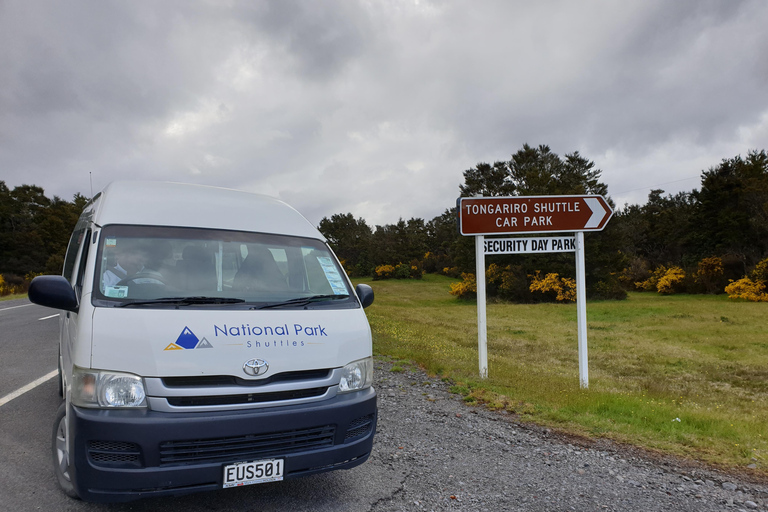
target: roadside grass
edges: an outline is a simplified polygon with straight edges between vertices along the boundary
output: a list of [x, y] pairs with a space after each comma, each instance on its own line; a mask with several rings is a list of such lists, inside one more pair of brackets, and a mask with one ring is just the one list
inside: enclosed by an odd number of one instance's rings
[[16, 294], [6, 295], [0, 296], [0, 301], [4, 301], [11, 300], [27, 298], [27, 293], [22, 293], [24, 294]]
[[488, 303], [488, 332], [489, 379], [478, 378], [476, 304], [449, 296], [450, 277], [427, 275], [421, 281], [401, 280], [374, 282], [376, 301], [366, 310], [374, 335], [374, 352], [379, 355], [412, 361], [433, 374], [451, 380], [454, 391], [463, 395], [465, 401], [517, 413], [524, 419], [577, 434], [603, 437], [728, 467], [756, 466], [753, 472], [768, 477], [768, 304], [737, 302], [722, 296], [684, 295], [662, 296], [650, 293], [631, 293], [627, 301], [597, 301], [588, 303], [589, 390], [579, 388], [575, 305]]

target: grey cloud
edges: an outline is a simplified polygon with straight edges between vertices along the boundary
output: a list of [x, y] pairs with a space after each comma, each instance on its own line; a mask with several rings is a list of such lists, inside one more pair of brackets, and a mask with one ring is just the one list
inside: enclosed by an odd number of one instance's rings
[[711, 153], [712, 163], [746, 150], [742, 129], [768, 117], [768, 8], [762, 0], [721, 1], [548, 1], [542, 2], [386, 1], [231, 1], [75, 1], [62, 1], [0, 2], [0, 169], [7, 184], [35, 183], [62, 197], [86, 190], [90, 171], [96, 188], [122, 176], [198, 182], [271, 193], [288, 199], [315, 219], [347, 210], [379, 224], [413, 216], [435, 216], [452, 205], [464, 170], [480, 162], [507, 158], [524, 143], [547, 144], [560, 154], [580, 150], [588, 158], [624, 166], [604, 169], [613, 191], [640, 187], [635, 176], [644, 165], [664, 166], [670, 180], [700, 172], [688, 167]]

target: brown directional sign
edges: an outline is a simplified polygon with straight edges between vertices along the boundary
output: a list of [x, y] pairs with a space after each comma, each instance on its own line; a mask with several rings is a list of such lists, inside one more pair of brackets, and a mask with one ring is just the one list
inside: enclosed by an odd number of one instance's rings
[[499, 197], [462, 197], [457, 200], [460, 234], [465, 235], [486, 235], [528, 233], [571, 232], [578, 231], [598, 231], [603, 229], [614, 212], [605, 199], [599, 195], [578, 195], [576, 196], [521, 196]]

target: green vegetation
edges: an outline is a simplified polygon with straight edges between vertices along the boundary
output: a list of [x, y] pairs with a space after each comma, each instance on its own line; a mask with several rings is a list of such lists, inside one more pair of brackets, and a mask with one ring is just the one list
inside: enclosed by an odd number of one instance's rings
[[22, 185], [9, 189], [4, 181], [0, 180], [0, 296], [25, 294], [32, 278], [42, 273], [60, 274], [64, 260], [64, 255], [73, 229], [86, 202], [86, 198], [79, 194], [75, 195], [71, 203], [56, 196], [51, 199], [45, 196], [44, 190], [40, 187], [32, 185]]
[[[760, 267], [768, 268], [768, 155], [766, 150], [754, 150], [745, 155], [723, 160], [717, 165], [701, 172], [701, 188], [666, 196], [661, 189], [650, 190], [646, 205], [620, 205], [604, 231], [590, 233], [585, 256], [587, 261], [586, 292], [590, 299], [624, 299], [627, 291], [647, 290], [664, 294], [727, 294], [754, 301], [768, 301], [768, 273], [759, 271]], [[318, 226], [350, 275], [392, 279], [412, 278], [423, 272], [465, 278], [455, 291], [460, 297], [474, 294], [475, 275], [473, 238], [461, 236], [456, 228], [457, 209], [451, 208], [428, 222], [415, 218], [389, 225], [369, 227], [363, 218], [357, 219], [350, 213], [323, 218]], [[606, 184], [600, 181], [602, 172], [594, 163], [576, 152], [560, 157], [544, 144], [536, 147], [525, 144], [508, 161], [482, 162], [463, 172], [464, 181], [458, 191], [461, 196], [516, 196], [602, 194], [613, 207]], [[567, 300], [567, 280], [574, 277], [573, 256], [568, 254], [512, 255], [494, 257], [496, 268], [488, 278], [487, 294], [518, 303]], [[735, 288], [725, 290], [731, 281], [741, 281]], [[533, 277], [538, 271], [543, 278], [539, 284]]]
[[0, 301], [14, 300], [18, 299], [22, 299], [27, 297], [27, 296], [26, 292], [25, 294], [20, 294], [4, 295], [0, 295]]
[[[663, 294], [686, 293], [723, 294], [754, 301], [768, 301], [768, 151], [752, 150], [744, 157], [737, 155], [701, 172], [701, 188], [666, 196], [663, 190], [651, 190], [645, 205], [619, 205], [604, 231], [591, 233], [586, 248], [586, 295], [591, 299], [625, 299], [626, 291], [645, 290]], [[449, 203], [441, 215], [427, 221], [419, 218], [400, 219], [394, 224], [372, 226], [348, 213], [323, 217], [318, 226], [350, 276], [385, 279], [418, 279], [425, 273], [467, 278], [457, 294], [469, 296], [474, 293], [474, 239], [458, 234], [456, 208]], [[46, 197], [43, 188], [31, 184], [10, 188], [0, 180], [0, 272], [6, 283], [0, 294], [23, 293], [35, 274], [60, 274], [69, 237], [87, 198], [76, 193], [71, 201]], [[546, 145], [532, 146], [526, 143], [507, 160], [479, 164], [465, 171], [457, 195], [513, 196], [602, 194], [613, 205], [607, 185], [601, 181], [602, 170], [592, 161], [576, 152], [559, 156]], [[500, 255], [494, 259], [496, 268], [488, 279], [487, 295], [521, 303], [569, 300], [569, 283], [575, 276], [572, 254]]]
[[449, 379], [466, 401], [520, 414], [522, 418], [578, 434], [605, 437], [733, 468], [756, 464], [758, 473], [768, 474], [768, 338], [765, 333], [768, 311], [765, 304], [729, 300], [726, 296], [631, 293], [627, 301], [590, 301], [588, 308], [590, 389], [581, 391], [579, 384], [575, 305], [490, 303], [488, 307], [489, 379], [478, 378], [476, 304], [456, 299], [448, 294], [452, 278], [427, 274], [422, 281], [380, 281], [375, 285], [376, 303], [366, 311], [374, 333], [374, 349], [377, 354], [413, 361], [431, 373]]

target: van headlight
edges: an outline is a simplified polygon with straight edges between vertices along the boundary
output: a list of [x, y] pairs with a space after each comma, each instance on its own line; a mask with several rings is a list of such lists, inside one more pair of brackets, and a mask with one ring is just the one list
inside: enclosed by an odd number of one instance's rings
[[373, 378], [373, 359], [370, 357], [347, 364], [342, 370], [342, 374], [339, 386], [339, 393], [343, 393], [361, 390], [371, 386]]
[[71, 395], [71, 402], [77, 406], [93, 408], [125, 408], [146, 407], [146, 396], [142, 378], [133, 374], [82, 369], [75, 366], [73, 373], [73, 379]]

